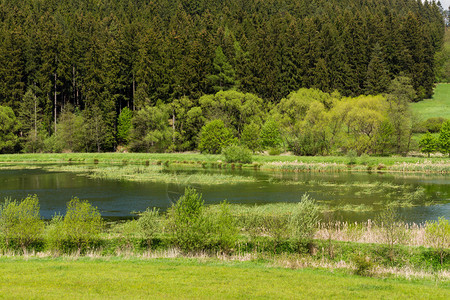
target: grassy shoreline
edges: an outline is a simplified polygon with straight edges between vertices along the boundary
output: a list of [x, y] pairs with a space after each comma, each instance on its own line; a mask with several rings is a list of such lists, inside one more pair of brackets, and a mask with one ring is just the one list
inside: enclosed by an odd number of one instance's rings
[[262, 155], [253, 155], [253, 164], [235, 164], [225, 163], [222, 155], [208, 155], [196, 153], [167, 153], [161, 154], [151, 153], [61, 153], [59, 154], [6, 154], [0, 155], [0, 165], [14, 164], [59, 163], [118, 164], [159, 165], [187, 165], [194, 168], [203, 168], [207, 167], [218, 168], [248, 168], [275, 171], [298, 172], [342, 172], [351, 171], [372, 172], [370, 171], [413, 173], [437, 173], [446, 174], [450, 173], [450, 158], [442, 157], [425, 158], [421, 157], [376, 157], [364, 156], [351, 158], [344, 156], [326, 156], [304, 157], [289, 155], [270, 156]]
[[246, 298], [328, 298], [408, 298], [449, 299], [450, 289], [447, 282], [438, 282], [431, 280], [410, 280], [395, 278], [371, 278], [356, 276], [340, 270], [332, 271], [308, 268], [300, 269], [290, 269], [271, 265], [265, 262], [251, 261], [225, 261], [218, 259], [192, 258], [148, 259], [124, 258], [75, 258], [71, 257], [54, 259], [30, 257], [12, 258], [0, 258], [2, 273], [0, 280], [1, 295], [16, 299], [27, 298], [108, 298], [180, 298]]

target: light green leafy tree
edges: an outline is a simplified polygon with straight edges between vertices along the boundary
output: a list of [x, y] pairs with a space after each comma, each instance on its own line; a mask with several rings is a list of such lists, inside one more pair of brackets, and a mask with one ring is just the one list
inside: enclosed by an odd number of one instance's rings
[[310, 198], [308, 194], [304, 194], [299, 202], [292, 211], [289, 221], [289, 225], [291, 232], [292, 236], [296, 239], [300, 246], [301, 243], [310, 243], [312, 240], [317, 229], [317, 225], [320, 219], [320, 212], [319, 208], [313, 199]]
[[215, 120], [210, 122], [203, 126], [200, 135], [200, 139], [199, 148], [201, 152], [212, 154], [216, 154], [221, 153], [222, 149], [236, 142], [236, 138], [234, 137], [232, 133], [224, 124], [222, 120]]
[[194, 251], [202, 249], [208, 239], [207, 232], [207, 219], [204, 213], [204, 202], [201, 194], [198, 194], [196, 190], [191, 188], [186, 188], [184, 194], [170, 209], [168, 213], [168, 228], [174, 239], [175, 244], [180, 248], [187, 251]]
[[157, 106], [146, 106], [135, 114], [132, 120], [132, 127], [130, 137], [130, 147], [133, 151], [144, 152], [161, 152], [168, 148], [171, 143], [173, 138], [172, 129], [169, 125], [169, 116], [167, 108], [164, 104]]
[[243, 145], [255, 153], [261, 149], [260, 132], [260, 128], [257, 124], [253, 123], [252, 123], [245, 125], [241, 135], [240, 141], [242, 145]]
[[427, 132], [421, 139], [419, 142], [419, 146], [421, 147], [421, 151], [428, 154], [428, 157], [430, 157], [430, 153], [432, 153], [436, 151], [437, 142], [435, 138], [432, 136], [430, 132]]
[[446, 121], [442, 126], [439, 134], [438, 143], [440, 152], [444, 154], [449, 154], [450, 156], [450, 121]]
[[31, 195], [21, 201], [15, 201], [6, 200], [4, 204], [0, 208], [0, 223], [1, 231], [5, 239], [7, 247], [9, 246], [11, 241], [15, 241], [25, 251], [30, 244], [40, 239], [44, 228], [44, 222], [41, 220], [39, 210], [40, 209], [39, 202], [37, 195]]
[[73, 198], [67, 205], [66, 215], [64, 216], [63, 223], [63, 231], [62, 233], [68, 240], [76, 245], [78, 249], [78, 253], [80, 253], [83, 247], [87, 246], [102, 230], [103, 226], [103, 221], [97, 208], [93, 206], [87, 201], [80, 200], [77, 198]]
[[156, 208], [147, 208], [145, 211], [139, 214], [139, 218], [137, 222], [142, 236], [147, 242], [148, 247], [150, 248], [152, 244], [152, 240], [157, 232], [161, 229], [161, 222], [159, 212]]

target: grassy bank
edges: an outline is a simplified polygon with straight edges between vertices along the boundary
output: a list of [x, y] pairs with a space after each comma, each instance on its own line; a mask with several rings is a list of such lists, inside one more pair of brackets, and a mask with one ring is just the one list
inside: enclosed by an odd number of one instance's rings
[[335, 156], [324, 156], [304, 157], [289, 155], [270, 156], [264, 155], [253, 155], [253, 164], [225, 164], [223, 155], [207, 155], [196, 153], [167, 153], [163, 154], [151, 153], [63, 153], [61, 154], [22, 154], [0, 155], [0, 167], [13, 164], [21, 165], [35, 163], [77, 163], [100, 164], [112, 164], [167, 165], [185, 165], [196, 168], [249, 168], [267, 170], [277, 170], [294, 172], [353, 171], [376, 171], [412, 173], [416, 172], [431, 173], [450, 173], [450, 158], [398, 157], [375, 157], [365, 156], [357, 157]]
[[59, 298], [150, 298], [154, 299], [205, 298], [277, 298], [281, 299], [306, 298], [364, 298], [377, 299], [386, 298], [449, 299], [450, 291], [448, 283], [441, 283], [427, 280], [413, 281], [394, 279], [364, 278], [339, 271], [332, 272], [328, 271], [307, 269], [294, 270], [285, 268], [271, 267], [268, 263], [248, 262], [225, 262], [218, 260], [192, 259], [161, 259], [143, 260], [118, 258], [108, 259], [71, 259], [1, 258], [0, 263], [2, 274], [0, 281], [0, 291], [3, 296], [16, 299], [43, 298], [48, 299]]

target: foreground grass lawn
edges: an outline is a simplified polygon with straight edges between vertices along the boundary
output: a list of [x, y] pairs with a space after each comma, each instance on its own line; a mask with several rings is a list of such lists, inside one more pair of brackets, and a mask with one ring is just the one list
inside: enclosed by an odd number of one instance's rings
[[202, 262], [196, 259], [177, 259], [129, 260], [116, 258], [108, 259], [46, 259], [0, 258], [0, 297], [5, 298], [174, 298], [240, 298], [244, 299], [255, 298], [319, 298], [323, 299], [350, 298], [389, 299], [404, 298], [427, 299], [450, 299], [450, 283], [437, 283], [430, 281], [411, 281], [396, 279], [386, 279], [368, 278], [336, 272], [305, 269], [296, 270], [268, 267], [265, 263], [247, 262], [228, 262], [212, 261]]
[[436, 86], [432, 99], [427, 99], [416, 103], [412, 103], [411, 106], [412, 111], [416, 113], [422, 120], [426, 120], [433, 117], [442, 117], [450, 120], [450, 84], [441, 83]]

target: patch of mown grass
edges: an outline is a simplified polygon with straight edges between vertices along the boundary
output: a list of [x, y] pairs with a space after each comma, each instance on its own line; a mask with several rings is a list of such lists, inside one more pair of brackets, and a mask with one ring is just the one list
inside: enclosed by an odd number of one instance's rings
[[44, 298], [48, 299], [61, 298], [165, 298], [194, 298], [198, 299], [209, 298], [290, 298], [367, 298], [371, 299], [392, 298], [409, 298], [448, 299], [450, 295], [449, 283], [438, 283], [427, 280], [384, 279], [361, 277], [337, 270], [333, 272], [315, 269], [293, 269], [271, 267], [266, 263], [252, 261], [248, 262], [225, 262], [215, 259], [153, 259], [149, 260], [120, 258], [104, 259], [72, 259], [1, 258], [0, 263], [2, 274], [0, 281], [0, 290], [2, 295], [16, 299], [27, 298]]

